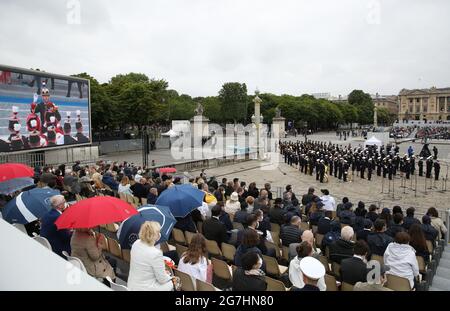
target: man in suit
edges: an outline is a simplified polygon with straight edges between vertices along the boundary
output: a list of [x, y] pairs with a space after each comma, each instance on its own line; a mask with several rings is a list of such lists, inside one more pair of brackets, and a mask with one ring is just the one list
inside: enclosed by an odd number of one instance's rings
[[341, 264], [342, 259], [351, 258], [354, 254], [354, 243], [352, 240], [354, 233], [353, 227], [348, 226], [344, 226], [341, 231], [341, 237], [330, 245], [330, 257], [331, 261]]
[[356, 284], [358, 282], [365, 282], [367, 279], [367, 275], [368, 271], [366, 263], [366, 258], [369, 250], [367, 243], [361, 240], [355, 243], [354, 249], [354, 253], [353, 257], [341, 260], [340, 274], [342, 282], [345, 282], [352, 285]]
[[386, 234], [387, 234], [393, 238], [395, 238], [395, 237], [398, 232], [402, 232], [406, 230], [404, 229], [403, 224], [403, 215], [400, 213], [395, 213], [393, 217], [393, 222], [394, 222], [391, 226], [386, 232]]
[[50, 198], [50, 201], [52, 209], [44, 215], [41, 221], [41, 236], [47, 239], [52, 247], [53, 252], [64, 258], [66, 257], [62, 253], [64, 250], [70, 254], [71, 250], [70, 244], [71, 236], [71, 232], [68, 230], [58, 230], [55, 223], [64, 210], [66, 206], [66, 202], [64, 196], [60, 195], [55, 195]]
[[284, 246], [288, 246], [288, 248], [291, 243], [298, 243], [301, 239], [302, 233], [303, 233], [301, 229], [300, 228], [301, 218], [298, 216], [293, 216], [290, 221], [290, 224], [283, 225], [281, 228], [280, 237]]
[[331, 225], [332, 211], [327, 210], [325, 213], [324, 217], [320, 218], [318, 222], [318, 229], [317, 233], [322, 234], [324, 235], [330, 231], [331, 231]]
[[404, 226], [405, 230], [409, 230], [410, 227], [414, 224], [421, 224], [419, 220], [418, 219], [414, 217], [415, 212], [415, 208], [413, 207], [411, 207], [406, 210], [406, 216], [403, 220], [403, 228]]
[[269, 211], [269, 218], [271, 223], [276, 223], [280, 225], [284, 224], [284, 217], [286, 213], [285, 209], [283, 209], [282, 203], [282, 199], [280, 198], [276, 198], [275, 201], [274, 207]]
[[393, 242], [393, 238], [385, 233], [386, 227], [386, 223], [384, 219], [377, 219], [374, 224], [374, 232], [370, 232], [367, 237], [367, 241], [370, 249], [371, 254], [375, 254], [381, 256], [383, 256], [386, 249], [389, 243]]
[[203, 226], [203, 233], [206, 239], [216, 241], [219, 247], [221, 246], [222, 242], [228, 242], [227, 230], [226, 226], [219, 220], [220, 214], [221, 216], [222, 209], [218, 204], [212, 208], [211, 213], [211, 218], [204, 221]]

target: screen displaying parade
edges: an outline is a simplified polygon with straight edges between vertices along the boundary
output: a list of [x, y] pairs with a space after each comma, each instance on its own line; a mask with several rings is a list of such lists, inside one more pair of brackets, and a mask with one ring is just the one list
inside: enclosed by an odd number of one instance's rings
[[72, 80], [65, 80], [36, 72], [33, 75], [5, 70], [0, 67], [0, 152], [11, 152], [34, 149], [43, 149], [48, 147], [65, 146], [79, 144], [85, 144], [90, 142], [89, 102], [89, 92], [88, 81]]

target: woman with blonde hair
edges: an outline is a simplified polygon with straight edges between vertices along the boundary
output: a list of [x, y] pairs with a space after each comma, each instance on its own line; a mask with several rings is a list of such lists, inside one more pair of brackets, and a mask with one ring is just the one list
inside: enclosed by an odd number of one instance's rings
[[193, 278], [203, 280], [201, 281], [206, 281], [207, 277], [208, 264], [207, 255], [206, 245], [206, 241], [202, 234], [197, 233], [193, 236], [190, 244], [187, 251], [183, 255], [179, 262], [178, 266], [178, 270], [186, 273], [193, 277]]
[[121, 181], [119, 185], [118, 190], [119, 193], [123, 193], [131, 195], [133, 195], [133, 193], [131, 189], [130, 190], [131, 185], [128, 177], [126, 176], [124, 176]]
[[161, 227], [158, 222], [151, 221], [147, 221], [142, 224], [139, 234], [139, 239], [133, 243], [130, 255], [130, 268], [128, 280], [128, 287], [130, 290], [143, 291], [173, 291], [175, 278], [170, 276], [166, 271], [162, 252], [155, 247], [155, 243], [160, 239], [161, 235], [160, 233]]
[[101, 174], [96, 172], [92, 174], [92, 179], [94, 183], [94, 186], [95, 190], [104, 190], [105, 188], [105, 186], [102, 181], [102, 176]]

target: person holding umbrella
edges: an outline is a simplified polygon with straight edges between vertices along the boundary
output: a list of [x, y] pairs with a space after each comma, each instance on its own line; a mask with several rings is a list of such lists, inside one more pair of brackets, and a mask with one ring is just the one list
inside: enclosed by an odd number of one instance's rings
[[174, 288], [174, 282], [176, 282], [176, 278], [166, 273], [162, 251], [155, 247], [155, 243], [161, 238], [161, 226], [158, 222], [152, 221], [147, 221], [142, 224], [139, 234], [139, 239], [133, 243], [130, 255], [130, 268], [128, 280], [128, 288], [133, 291], [172, 291]]
[[61, 252], [65, 251], [71, 255], [71, 244], [70, 242], [72, 233], [67, 229], [59, 230], [55, 224], [56, 220], [61, 216], [66, 207], [66, 203], [65, 199], [63, 195], [55, 195], [50, 198], [51, 210], [44, 215], [41, 220], [41, 228], [40, 235], [48, 240], [52, 248], [53, 252], [62, 257], [65, 258]]
[[107, 285], [109, 284], [105, 278], [109, 276], [113, 281], [115, 278], [115, 273], [110, 263], [106, 259], [102, 251], [105, 247], [102, 241], [95, 238], [93, 229], [79, 228], [74, 230], [74, 232], [70, 241], [70, 246], [72, 251], [71, 255], [80, 259], [83, 263], [89, 275], [93, 276], [95, 278], [103, 278], [103, 282]]

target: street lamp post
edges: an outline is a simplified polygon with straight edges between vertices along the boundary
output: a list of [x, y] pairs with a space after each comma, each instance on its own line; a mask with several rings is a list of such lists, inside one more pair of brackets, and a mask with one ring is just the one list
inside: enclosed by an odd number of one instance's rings
[[257, 133], [257, 156], [258, 160], [262, 160], [260, 149], [260, 126], [262, 121], [262, 117], [260, 113], [260, 106], [262, 101], [257, 94], [254, 99], [253, 101], [255, 105], [255, 113], [252, 117], [252, 122], [255, 124]]

